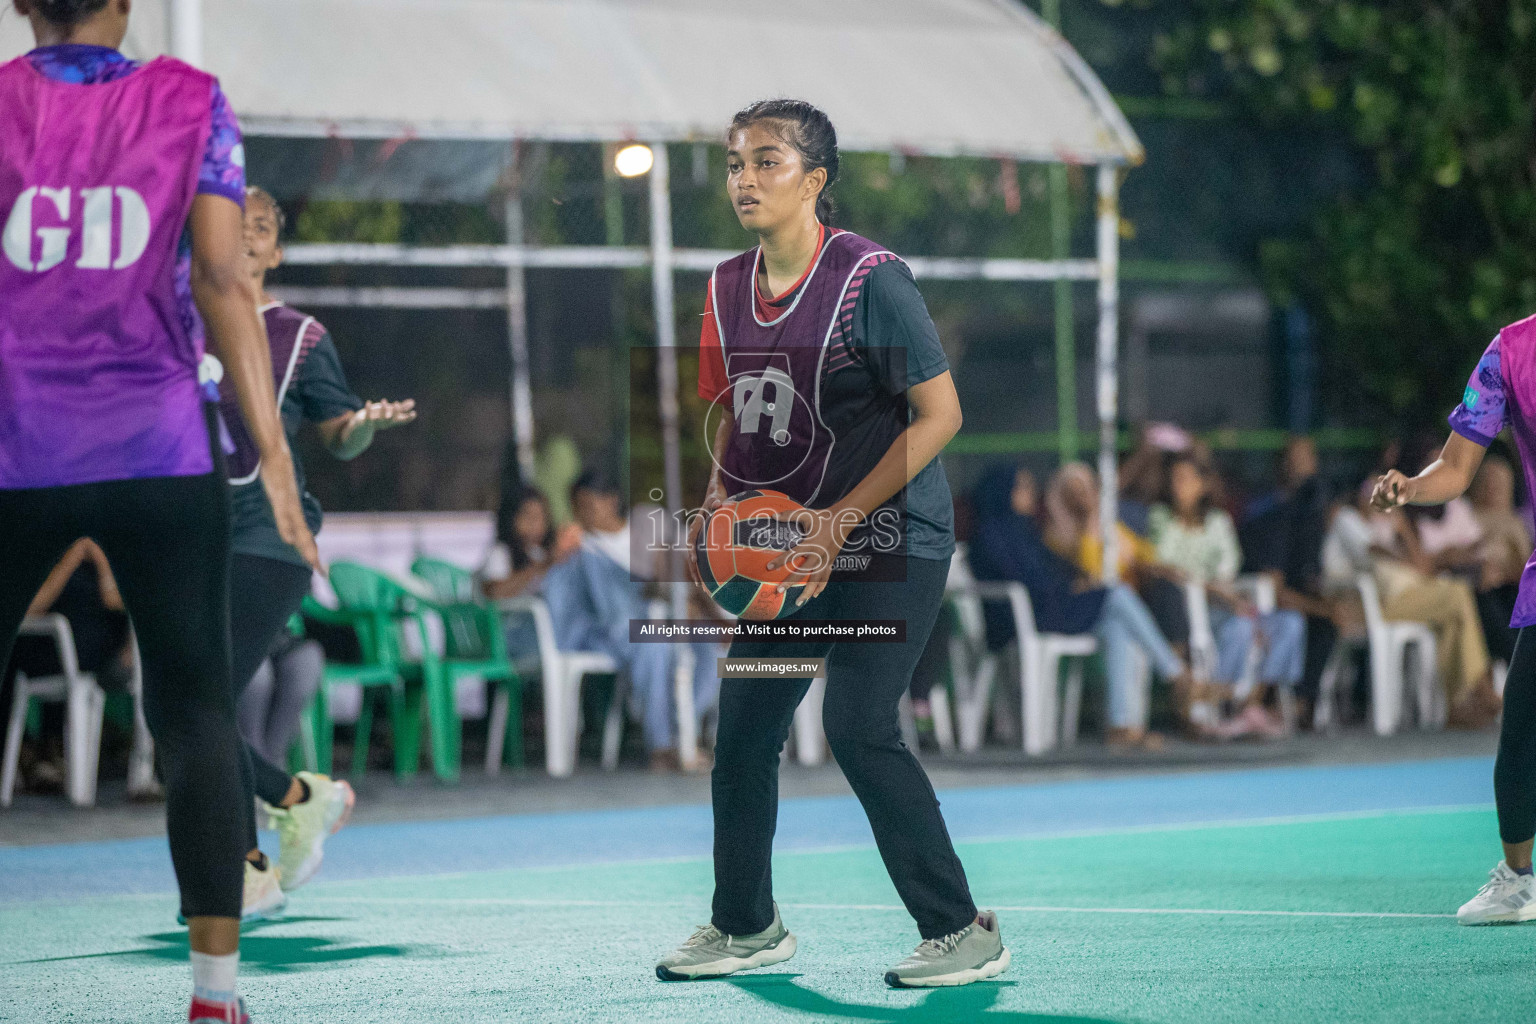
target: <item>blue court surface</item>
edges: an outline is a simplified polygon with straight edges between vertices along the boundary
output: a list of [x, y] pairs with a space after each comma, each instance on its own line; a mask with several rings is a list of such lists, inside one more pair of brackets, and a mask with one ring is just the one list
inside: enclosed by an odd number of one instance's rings
[[[1491, 760], [1480, 757], [1332, 767], [1296, 767], [945, 790], [939, 796], [980, 906], [998, 908], [1014, 964], [999, 982], [934, 992], [891, 992], [880, 975], [919, 940], [884, 872], [862, 813], [852, 796], [785, 800], [779, 818], [775, 891], [801, 952], [778, 967], [721, 982], [662, 984], [652, 974], [653, 959], [709, 916], [711, 821], [707, 805], [351, 826], [331, 840], [321, 878], [293, 895], [286, 918], [256, 925], [245, 934], [242, 985], [256, 1022], [557, 1021], [1198, 1021], [1522, 1019], [1536, 995], [1536, 928], [1460, 929], [1451, 917], [1499, 857], [1491, 806]], [[185, 948], [164, 840], [153, 839], [0, 849], [0, 1021], [174, 1021], [184, 1012]]]

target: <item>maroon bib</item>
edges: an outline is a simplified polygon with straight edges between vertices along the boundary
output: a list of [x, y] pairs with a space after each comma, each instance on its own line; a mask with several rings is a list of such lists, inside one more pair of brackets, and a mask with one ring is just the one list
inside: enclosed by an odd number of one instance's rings
[[[324, 328], [313, 318], [279, 303], [275, 303], [262, 309], [270, 346], [277, 406], [280, 415], [285, 396], [301, 365], [324, 335]], [[233, 383], [226, 375], [220, 384], [220, 411], [235, 449], [228, 457], [228, 473], [231, 484], [246, 484], [256, 480], [260, 466], [259, 452], [244, 422]]]
[[862, 264], [894, 255], [868, 239], [845, 232], [829, 232], [814, 266], [792, 301], [769, 323], [759, 318], [755, 290], [761, 250], [757, 248], [719, 264], [711, 278], [711, 296], [730, 390], [717, 399], [733, 423], [721, 468], [729, 494], [762, 487], [781, 491], [807, 507], [823, 507], [847, 491], [847, 482], [830, 484], [824, 479], [836, 438], [826, 423], [819, 403], [829, 344], [844, 304], [856, 301], [848, 296], [849, 286]]

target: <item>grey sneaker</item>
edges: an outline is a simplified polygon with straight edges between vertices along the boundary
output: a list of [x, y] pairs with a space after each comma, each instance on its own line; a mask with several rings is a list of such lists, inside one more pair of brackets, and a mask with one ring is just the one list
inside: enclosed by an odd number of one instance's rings
[[913, 953], [885, 974], [887, 985], [895, 988], [957, 986], [996, 977], [1006, 970], [1012, 960], [1009, 951], [1003, 944], [996, 914], [990, 911], [982, 913], [966, 928], [946, 936], [923, 941]]
[[792, 957], [797, 949], [796, 938], [784, 927], [775, 903], [773, 921], [766, 930], [750, 935], [726, 935], [711, 924], [700, 927], [684, 944], [661, 959], [656, 968], [657, 977], [664, 981], [679, 981], [730, 975], [738, 971], [758, 968], [783, 962]]

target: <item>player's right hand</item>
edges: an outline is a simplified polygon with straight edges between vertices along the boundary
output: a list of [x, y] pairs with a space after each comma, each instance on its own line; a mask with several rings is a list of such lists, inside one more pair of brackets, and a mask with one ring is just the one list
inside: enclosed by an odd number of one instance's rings
[[1390, 511], [1411, 503], [1417, 489], [1416, 481], [1397, 470], [1390, 470], [1376, 480], [1371, 497], [1371, 506], [1382, 511]]
[[285, 447], [282, 451], [263, 456], [261, 464], [261, 479], [273, 510], [276, 527], [283, 541], [293, 547], [316, 572], [325, 574], [316, 543], [304, 517], [291, 457]]

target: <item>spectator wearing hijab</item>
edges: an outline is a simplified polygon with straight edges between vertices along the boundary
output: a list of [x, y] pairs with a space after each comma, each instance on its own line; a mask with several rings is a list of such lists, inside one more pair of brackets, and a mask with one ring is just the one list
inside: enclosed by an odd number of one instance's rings
[[[991, 470], [975, 491], [977, 527], [970, 551], [971, 570], [978, 580], [1003, 580], [1021, 583], [1029, 592], [1039, 630], [1069, 634], [1094, 633], [1102, 645], [1109, 692], [1107, 741], [1111, 746], [1157, 748], [1162, 738], [1144, 731], [1133, 718], [1132, 652], [1139, 649], [1184, 702], [1194, 688], [1186, 666], [1158, 628], [1145, 604], [1129, 586], [1100, 587], [1077, 566], [1047, 546], [1036, 519], [1039, 502], [1035, 479], [1026, 469], [1004, 466]], [[1004, 606], [991, 602], [986, 607], [988, 644], [996, 650], [1015, 638], [1013, 623]]]

